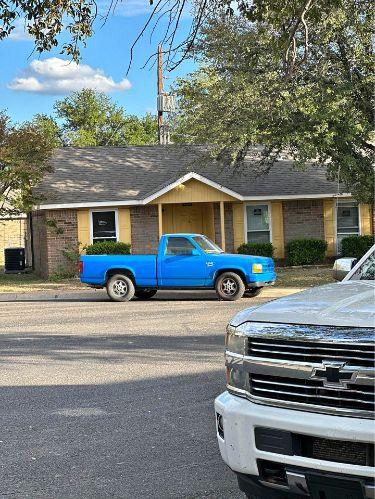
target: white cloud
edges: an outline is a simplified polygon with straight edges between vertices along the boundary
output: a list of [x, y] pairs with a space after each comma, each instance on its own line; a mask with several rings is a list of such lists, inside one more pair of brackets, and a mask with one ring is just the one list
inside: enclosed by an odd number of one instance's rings
[[64, 94], [84, 88], [88, 88], [107, 93], [124, 90], [131, 88], [131, 83], [126, 78], [116, 83], [111, 76], [106, 76], [103, 70], [94, 68], [85, 64], [78, 64], [74, 62], [54, 57], [43, 60], [33, 60], [28, 67], [24, 70], [23, 75], [14, 79], [8, 84], [8, 88], [17, 91], [31, 92], [56, 95], [57, 94]]
[[14, 41], [27, 41], [32, 40], [32, 38], [29, 34], [25, 28], [26, 28], [26, 23], [25, 19], [17, 19], [14, 23], [14, 28], [11, 32], [8, 38]]

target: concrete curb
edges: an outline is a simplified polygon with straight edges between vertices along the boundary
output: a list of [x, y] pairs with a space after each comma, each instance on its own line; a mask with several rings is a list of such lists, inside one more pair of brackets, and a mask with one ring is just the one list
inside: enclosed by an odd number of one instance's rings
[[[108, 299], [107, 294], [105, 289], [89, 289], [85, 290], [58, 290], [12, 293], [0, 293], [0, 303], [9, 302], [27, 302], [72, 301], [107, 301]], [[286, 296], [303, 290], [307, 288], [280, 288], [270, 287], [264, 289], [260, 297], [273, 299]], [[162, 294], [166, 293], [174, 295], [176, 292], [168, 290], [158, 292]], [[189, 291], [177, 291], [180, 295], [184, 296]], [[199, 289], [198, 291], [190, 291], [190, 293], [203, 293]], [[214, 293], [214, 291], [203, 291], [205, 293]], [[176, 296], [173, 301], [178, 299]]]
[[31, 301], [53, 301], [57, 300], [61, 301], [66, 300], [102, 300], [106, 295], [105, 290], [89, 290], [85, 291], [77, 290], [77, 291], [54, 290], [41, 292], [40, 291], [19, 293], [0, 293], [0, 302], [8, 302]]

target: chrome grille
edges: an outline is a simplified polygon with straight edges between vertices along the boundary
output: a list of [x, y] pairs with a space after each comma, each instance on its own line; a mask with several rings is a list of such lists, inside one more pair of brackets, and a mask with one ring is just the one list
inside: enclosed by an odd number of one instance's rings
[[357, 344], [329, 343], [301, 341], [284, 341], [280, 339], [268, 339], [250, 338], [248, 342], [248, 356], [255, 357], [296, 362], [321, 363], [327, 360], [346, 363], [348, 365], [362, 367], [375, 367], [375, 358], [374, 345], [366, 344]]
[[[233, 346], [233, 350], [227, 349], [226, 356], [226, 364], [230, 374], [228, 388], [231, 392], [248, 398], [256, 403], [329, 414], [339, 414], [351, 417], [374, 418], [374, 380], [375, 376], [374, 347], [374, 328], [367, 327], [361, 328], [357, 327], [270, 323], [247, 321], [236, 327], [228, 327], [228, 335], [241, 336], [245, 341], [232, 341], [227, 344]], [[244, 354], [239, 349], [241, 344], [245, 345]], [[244, 374], [235, 375], [236, 371]]]
[[287, 401], [297, 403], [327, 407], [332, 407], [338, 409], [361, 411], [374, 411], [374, 388], [370, 385], [363, 385], [349, 384], [347, 389], [340, 390], [335, 388], [328, 388], [323, 386], [323, 382], [318, 380], [309, 380], [267, 375], [249, 374], [249, 380], [250, 392], [252, 396], [276, 400]]

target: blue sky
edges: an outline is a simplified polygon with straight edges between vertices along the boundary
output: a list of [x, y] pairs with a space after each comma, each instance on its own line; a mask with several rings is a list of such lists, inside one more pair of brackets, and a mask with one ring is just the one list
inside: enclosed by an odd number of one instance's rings
[[[102, 27], [97, 23], [94, 36], [88, 40], [87, 47], [82, 49], [82, 59], [79, 67], [69, 63], [68, 57], [60, 54], [59, 49], [40, 55], [36, 53], [32, 54], [33, 42], [24, 36], [22, 24], [11, 38], [0, 42], [0, 60], [4, 61], [0, 75], [0, 96], [1, 108], [5, 108], [14, 121], [30, 120], [35, 113], [53, 114], [53, 102], [68, 94], [68, 89], [77, 89], [86, 82], [98, 82], [99, 87], [125, 108], [128, 113], [142, 115], [148, 112], [155, 112], [156, 104], [156, 68], [141, 68], [148, 58], [155, 50], [164, 29], [161, 25], [150, 44], [150, 31], [141, 39], [135, 50], [133, 65], [127, 77], [126, 72], [129, 60], [130, 47], [146, 20], [149, 9], [147, 0], [130, 0], [109, 17], [107, 24]], [[166, 73], [166, 88], [178, 76], [184, 75], [193, 69], [193, 62], [187, 61], [171, 73]], [[191, 22], [187, 16], [181, 21], [180, 38], [186, 33]]]

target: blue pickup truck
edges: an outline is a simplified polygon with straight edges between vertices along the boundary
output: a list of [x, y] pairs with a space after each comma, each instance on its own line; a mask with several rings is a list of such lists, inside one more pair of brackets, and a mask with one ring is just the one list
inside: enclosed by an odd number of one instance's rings
[[94, 287], [106, 287], [109, 297], [115, 301], [129, 301], [135, 296], [142, 299], [148, 299], [155, 295], [158, 289], [215, 289], [220, 299], [225, 300], [237, 300], [245, 294], [249, 296], [256, 296], [264, 286], [273, 285], [276, 278], [273, 259], [264, 257], [224, 253], [218, 246], [205, 236], [198, 234], [171, 234], [161, 236], [157, 255], [82, 255], [80, 261], [80, 278], [82, 282]]

